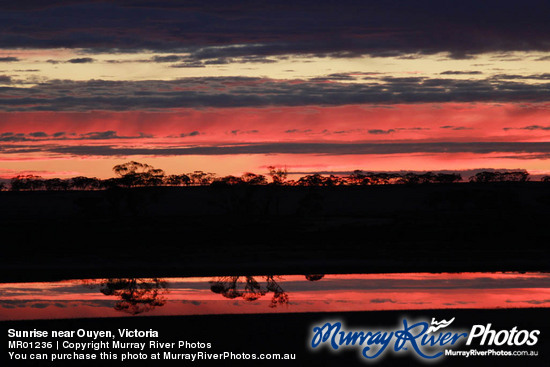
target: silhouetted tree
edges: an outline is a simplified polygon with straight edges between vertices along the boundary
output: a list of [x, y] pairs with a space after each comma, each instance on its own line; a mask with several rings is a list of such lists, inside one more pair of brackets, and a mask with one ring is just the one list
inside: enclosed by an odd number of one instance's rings
[[29, 175], [27, 178], [30, 190], [39, 190], [44, 189], [44, 181], [41, 177], [37, 176]]
[[421, 180], [420, 176], [416, 174], [411, 172], [412, 173], [408, 173], [402, 176], [402, 182], [406, 184], [413, 185], [419, 184], [421, 181]]
[[299, 179], [296, 184], [302, 186], [325, 186], [325, 179], [322, 175], [318, 174], [313, 174], [311, 175], [307, 175]]
[[[242, 298], [247, 301], [255, 301], [267, 293], [263, 289], [253, 276], [227, 276], [225, 277], [220, 277], [215, 281], [211, 281], [211, 291], [215, 293], [220, 294], [224, 297], [229, 299]], [[243, 277], [244, 283], [239, 280]]]
[[447, 183], [447, 184], [460, 182], [462, 180], [462, 176], [460, 174], [452, 173], [453, 174], [438, 173], [435, 178], [435, 182], [442, 183]]
[[94, 178], [90, 178], [82, 176], [78, 176], [70, 179], [69, 186], [70, 188], [78, 190], [93, 190], [101, 188], [101, 182], [98, 178], [92, 177]]
[[163, 184], [164, 180], [165, 172], [161, 169], [153, 169], [148, 172], [143, 174], [142, 177], [143, 183], [141, 183], [145, 186], [159, 186]]
[[[147, 164], [133, 161], [114, 166], [113, 170], [118, 177], [102, 180], [80, 176], [67, 180], [56, 178], [44, 180], [37, 176], [29, 175], [21, 175], [12, 179], [12, 190], [65, 190], [69, 188], [79, 190], [110, 189], [114, 187], [165, 186], [203, 186], [212, 185], [216, 186], [253, 185], [264, 185], [268, 183], [265, 176], [247, 172], [239, 177], [230, 175], [218, 178], [212, 173], [197, 171], [188, 174], [172, 175], [166, 176], [162, 169], [157, 169]], [[272, 185], [284, 186], [329, 186], [352, 185], [422, 184], [433, 183], [453, 183], [460, 182], [463, 178], [458, 174], [449, 174], [428, 172], [420, 174], [411, 172], [402, 175], [395, 173], [353, 171], [349, 176], [342, 177], [333, 175], [326, 176], [316, 173], [300, 177], [298, 181], [288, 180], [288, 169], [269, 166], [269, 175], [272, 180]], [[499, 182], [510, 181], [523, 182], [529, 180], [529, 174], [525, 171], [497, 172], [483, 171], [469, 178], [471, 182]], [[275, 207], [278, 207], [277, 198], [275, 198]]]
[[331, 175], [327, 176], [329, 177], [325, 177], [325, 186], [337, 186], [346, 185], [346, 180], [342, 177]]
[[128, 174], [143, 173], [148, 171], [154, 168], [147, 164], [142, 163], [134, 161], [131, 161], [126, 163], [113, 166], [113, 170], [115, 174], [121, 177]]
[[11, 190], [14, 191], [38, 190], [43, 189], [44, 182], [40, 176], [28, 175], [19, 175], [11, 179]]
[[425, 172], [427, 173], [420, 174], [418, 175], [420, 180], [419, 183], [422, 184], [427, 184], [436, 182], [437, 178], [437, 176], [432, 172]]
[[350, 185], [359, 185], [368, 184], [368, 182], [364, 183], [367, 177], [361, 170], [356, 170], [351, 174], [345, 178], [346, 182]]
[[325, 275], [323, 274], [309, 274], [304, 277], [309, 281], [317, 281], [322, 279]]
[[543, 176], [541, 179], [542, 182], [550, 182], [550, 176]]
[[186, 186], [190, 185], [191, 181], [191, 180], [188, 175], [183, 174], [179, 174], [181, 175], [170, 175], [166, 177], [165, 176], [164, 183], [170, 186]]
[[112, 189], [121, 186], [121, 178], [108, 178], [110, 179], [101, 180], [100, 183], [100, 188], [105, 189]]
[[336, 186], [345, 184], [345, 180], [339, 177], [332, 175], [326, 177], [319, 174], [311, 174], [313, 175], [308, 175], [300, 178], [296, 183], [296, 185], [303, 186]]
[[265, 176], [261, 175], [253, 174], [255, 173], [246, 172], [241, 176], [241, 180], [245, 183], [251, 185], [263, 185], [267, 184], [267, 181]]
[[216, 186], [220, 186], [218, 185], [224, 186], [228, 186], [244, 184], [241, 178], [230, 175], [228, 176], [222, 177], [214, 179], [211, 185]]
[[511, 172], [505, 172], [501, 174], [501, 181], [508, 182], [525, 182], [529, 180], [529, 173], [525, 171], [513, 171]]
[[496, 182], [499, 180], [499, 173], [497, 172], [485, 171], [477, 173], [473, 176], [470, 177], [469, 180], [471, 182], [481, 183]]
[[529, 173], [525, 171], [500, 172], [498, 171], [484, 171], [478, 173], [475, 175], [470, 177], [469, 180], [471, 182], [481, 183], [498, 182], [525, 182], [529, 180]]
[[0, 191], [3, 191], [7, 189], [7, 185], [3, 182], [0, 182]]
[[216, 175], [213, 173], [209, 173], [201, 171], [195, 171], [192, 173], [188, 173], [187, 175], [190, 179], [190, 183], [195, 186], [201, 186], [208, 185], [212, 183]]
[[367, 177], [369, 184], [374, 185], [383, 185], [400, 183], [401, 181], [401, 177], [399, 174], [393, 173], [370, 173]]
[[273, 292], [271, 303], [269, 307], [275, 308], [277, 305], [281, 305], [288, 304], [289, 300], [289, 296], [275, 280], [273, 276], [266, 276], [267, 285], [266, 288], [268, 291]]
[[65, 180], [62, 180], [58, 178], [51, 178], [53, 179], [48, 179], [43, 181], [44, 188], [49, 191], [69, 190], [69, 181]]
[[156, 169], [150, 165], [133, 161], [131, 161], [123, 164], [114, 166], [113, 169], [116, 175], [120, 176], [119, 178], [118, 184], [128, 187], [143, 186], [158, 186], [164, 182], [164, 171], [160, 169]]
[[268, 166], [269, 174], [268, 172], [269, 175], [272, 179], [272, 183], [276, 185], [283, 185], [287, 179], [288, 175], [288, 172], [286, 168], [280, 168], [273, 166]]

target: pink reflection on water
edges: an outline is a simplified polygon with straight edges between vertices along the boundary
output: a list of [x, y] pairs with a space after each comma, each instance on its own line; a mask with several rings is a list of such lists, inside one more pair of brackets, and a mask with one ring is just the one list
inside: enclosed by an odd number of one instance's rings
[[304, 275], [231, 277], [173, 278], [158, 279], [154, 278], [140, 279], [134, 278], [73, 280], [43, 283], [0, 283], [0, 320], [115, 317], [138, 315], [183, 315], [306, 312], [330, 312], [392, 310], [412, 310], [458, 308], [515, 308], [550, 307], [550, 273], [443, 273], [439, 274], [421, 273], [404, 273], [400, 274], [360, 274], [328, 275], [306, 279]]

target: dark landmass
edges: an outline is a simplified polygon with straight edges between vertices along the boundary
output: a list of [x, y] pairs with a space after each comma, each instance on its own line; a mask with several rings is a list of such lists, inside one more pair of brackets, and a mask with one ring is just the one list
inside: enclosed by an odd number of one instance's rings
[[0, 227], [1, 235], [0, 281], [51, 280], [65, 278], [247, 274], [368, 273], [378, 272], [519, 271], [549, 271], [548, 248], [550, 241], [550, 184], [542, 182], [486, 183], [317, 187], [255, 186], [116, 188], [103, 191], [44, 191], [0, 192]]
[[[363, 366], [368, 365], [399, 366], [426, 365], [426, 361], [415, 358], [412, 350], [394, 355], [389, 350], [378, 360], [368, 361], [361, 357], [359, 348], [347, 348], [336, 353], [325, 347], [312, 351], [308, 347], [314, 326], [320, 326], [329, 321], [340, 321], [348, 329], [372, 331], [403, 329], [403, 317], [410, 322], [425, 321], [430, 322], [432, 317], [438, 320], [456, 318], [451, 327], [458, 330], [470, 331], [473, 325], [491, 325], [492, 330], [510, 330], [515, 326], [519, 330], [539, 330], [540, 334], [536, 346], [479, 346], [479, 339], [470, 346], [455, 346], [452, 350], [465, 350], [476, 349], [480, 351], [489, 349], [511, 351], [517, 350], [538, 351], [538, 357], [446, 357], [428, 364], [436, 366], [546, 366], [550, 365], [550, 352], [547, 347], [550, 341], [550, 321], [547, 309], [534, 309], [463, 310], [387, 311], [325, 313], [181, 316], [173, 317], [138, 317], [107, 319], [8, 321], [0, 322], [2, 341], [7, 346], [7, 330], [11, 328], [18, 330], [113, 330], [127, 328], [131, 330], [156, 330], [159, 334], [158, 341], [164, 342], [184, 340], [193, 343], [200, 342], [212, 344], [212, 348], [200, 351], [220, 353], [226, 352], [241, 353], [296, 353], [296, 361], [268, 361], [263, 364], [259, 361], [229, 360], [212, 362], [196, 361], [192, 364], [226, 366], [243, 365], [256, 366], [260, 365], [297, 366]], [[121, 365], [121, 361], [84, 362], [66, 361], [55, 364], [80, 366], [87, 365]], [[21, 361], [10, 361], [6, 352], [2, 358], [4, 366], [49, 365], [52, 363], [25, 363]], [[155, 364], [149, 360], [142, 362], [134, 360], [122, 364], [131, 366], [140, 365], [150, 366]], [[186, 361], [178, 360], [163, 360], [157, 365], [183, 365]], [[147, 343], [155, 338], [133, 338], [126, 341]], [[175, 349], [173, 353], [194, 353], [199, 349]], [[86, 341], [81, 338], [72, 341]], [[125, 351], [111, 350], [120, 353]], [[44, 342], [50, 339], [42, 338]]]

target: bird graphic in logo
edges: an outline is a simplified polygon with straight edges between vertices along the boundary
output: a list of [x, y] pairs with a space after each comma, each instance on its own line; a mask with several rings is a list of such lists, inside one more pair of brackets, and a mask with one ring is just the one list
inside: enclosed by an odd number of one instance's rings
[[432, 325], [428, 328], [427, 333], [434, 333], [439, 330], [447, 327], [455, 320], [454, 316], [451, 320], [447, 321], [444, 319], [438, 322], [435, 318], [432, 318], [431, 324]]

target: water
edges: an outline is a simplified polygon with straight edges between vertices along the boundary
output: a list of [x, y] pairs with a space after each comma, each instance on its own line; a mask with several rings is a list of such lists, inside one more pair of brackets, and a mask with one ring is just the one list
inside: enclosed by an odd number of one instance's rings
[[272, 313], [395, 310], [455, 309], [459, 308], [478, 309], [550, 307], [550, 273], [396, 273], [392, 274], [356, 274], [204, 277], [172, 278], [125, 278], [70, 280], [54, 282], [22, 283], [0, 283], [0, 320], [91, 318], [130, 316]]

